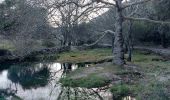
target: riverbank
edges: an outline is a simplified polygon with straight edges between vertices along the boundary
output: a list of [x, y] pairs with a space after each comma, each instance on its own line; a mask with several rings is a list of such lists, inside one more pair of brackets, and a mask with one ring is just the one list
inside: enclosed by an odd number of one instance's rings
[[[170, 67], [170, 60], [163, 56], [164, 55], [161, 56], [153, 51], [140, 49], [134, 50], [132, 58], [132, 62], [126, 62], [128, 63], [124, 66], [117, 66], [112, 64], [112, 50], [108, 48], [100, 48], [96, 49], [91, 49], [83, 50], [79, 51], [79, 50], [56, 53], [51, 54], [51, 53], [43, 55], [39, 55], [33, 56], [35, 58], [42, 61], [47, 60], [54, 60], [55, 62], [77, 64], [81, 66], [83, 66], [77, 69], [67, 73], [66, 76], [61, 78], [60, 81], [61, 82], [63, 87], [71, 87], [75, 88], [80, 87], [91, 89], [92, 88], [97, 88], [100, 90], [105, 90], [110, 91], [113, 95], [113, 97], [122, 96], [120, 97], [130, 96], [140, 100], [144, 100], [142, 99], [148, 100], [152, 99], [154, 97], [159, 98], [155, 100], [159, 100], [161, 99], [165, 100], [168, 100], [170, 96], [170, 70], [169, 65]], [[127, 55], [124, 56], [127, 57]]]
[[[132, 62], [126, 62], [128, 63], [124, 66], [118, 66], [114, 65], [110, 62], [107, 62], [99, 64], [94, 64], [88, 67], [80, 68], [72, 72], [70, 72], [65, 76], [67, 77], [60, 79], [61, 83], [63, 83], [63, 86], [91, 88], [105, 87], [109, 90], [115, 95], [123, 95], [129, 96], [129, 95], [134, 97], [137, 99], [141, 100], [146, 99], [144, 100], [149, 100], [156, 97], [156, 100], [168, 100], [170, 96], [170, 70], [169, 65], [170, 67], [170, 61], [166, 59], [165, 58], [155, 54], [147, 51], [143, 51], [135, 50], [133, 54]], [[89, 59], [88, 56], [89, 51], [84, 51], [80, 53], [64, 53], [62, 58], [58, 58], [61, 60], [66, 61], [81, 61], [81, 59], [86, 59], [90, 60], [91, 58], [90, 57], [96, 56], [95, 52], [97, 55], [102, 55], [102, 57], [106, 57], [111, 54], [111, 50], [107, 49], [108, 50], [100, 50], [104, 52], [99, 52], [97, 53], [96, 50], [92, 50], [89, 52], [94, 52], [89, 54]], [[99, 56], [95, 57], [97, 58], [97, 59], [101, 57]], [[124, 92], [125, 90], [129, 92], [125, 93]], [[68, 55], [65, 58], [64, 55]], [[85, 56], [83, 55], [86, 54]]]

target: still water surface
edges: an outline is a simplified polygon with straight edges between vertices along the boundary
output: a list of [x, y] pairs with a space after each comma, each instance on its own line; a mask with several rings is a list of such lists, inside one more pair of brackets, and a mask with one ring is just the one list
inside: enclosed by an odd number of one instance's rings
[[[100, 89], [88, 89], [80, 88], [62, 87], [60, 83], [59, 84], [59, 79], [65, 76], [67, 72], [75, 70], [80, 67], [88, 67], [91, 65], [89, 64], [76, 64], [66, 63], [62, 64], [57, 62], [44, 62], [38, 63], [40, 62], [35, 63], [35, 62], [30, 63], [26, 62], [28, 63], [8, 64], [0, 64], [0, 95], [4, 95], [7, 99], [8, 100], [12, 100], [13, 96], [14, 97], [20, 98], [20, 100], [112, 100], [112, 94], [106, 90], [102, 91], [97, 91]], [[123, 100], [134, 100], [130, 98]]]
[[33, 63], [31, 64], [26, 63], [22, 64], [12, 65], [8, 68], [10, 69], [5, 69], [0, 71], [0, 89], [4, 90], [5, 89], [11, 90], [13, 92], [19, 97], [25, 100], [55, 100], [58, 95], [61, 89], [61, 88], [60, 84], [56, 85], [57, 82], [60, 78], [62, 76], [63, 70], [60, 63]]
[[51, 63], [44, 62], [46, 63], [24, 63], [16, 64], [0, 65], [0, 90], [1, 94], [5, 95], [9, 100], [14, 96], [16, 96], [24, 100], [55, 100], [59, 99], [66, 100], [73, 98], [78, 98], [76, 99], [80, 100], [80, 98], [87, 100], [96, 100], [100, 99], [100, 95], [93, 90], [93, 89], [88, 90], [90, 89], [74, 88], [75, 89], [68, 87], [61, 87], [61, 84], [58, 82], [60, 78], [64, 76], [66, 72], [74, 70], [78, 68], [79, 67], [89, 67], [89, 65], [85, 64], [77, 64], [65, 63], [63, 64], [55, 62], [49, 62]]

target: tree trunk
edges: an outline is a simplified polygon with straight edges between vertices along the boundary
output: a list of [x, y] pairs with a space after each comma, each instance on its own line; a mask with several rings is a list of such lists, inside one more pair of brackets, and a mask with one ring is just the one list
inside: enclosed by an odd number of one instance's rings
[[125, 64], [124, 57], [123, 42], [122, 28], [123, 20], [121, 5], [122, 5], [122, 0], [116, 0], [116, 8], [117, 12], [116, 14], [116, 18], [115, 29], [116, 27], [115, 32], [115, 36], [113, 54], [114, 58], [113, 59], [113, 63], [117, 65], [121, 65]]
[[161, 36], [161, 45], [163, 48], [167, 48], [166, 41], [166, 33], [165, 35], [166, 26], [164, 25], [160, 25], [158, 29]]
[[129, 22], [129, 27], [128, 38], [127, 43], [128, 41], [128, 47], [127, 45], [128, 49], [128, 56], [127, 61], [130, 61], [131, 63], [132, 57], [132, 49], [133, 51], [132, 46], [132, 33], [131, 35], [132, 31], [132, 22]]
[[163, 48], [167, 48], [166, 41], [166, 36], [164, 32], [162, 32], [161, 35], [161, 44]]
[[112, 36], [112, 52], [114, 55], [114, 44], [115, 36], [116, 35]]

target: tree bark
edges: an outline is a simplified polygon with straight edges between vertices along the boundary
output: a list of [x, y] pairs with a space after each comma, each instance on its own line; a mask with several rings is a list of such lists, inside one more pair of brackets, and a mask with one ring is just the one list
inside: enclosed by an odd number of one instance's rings
[[117, 65], [121, 65], [125, 64], [124, 57], [123, 42], [122, 28], [123, 28], [122, 26], [123, 22], [122, 7], [121, 9], [122, 4], [122, 0], [116, 0], [116, 8], [117, 12], [116, 14], [116, 18], [115, 29], [116, 27], [115, 31], [116, 29], [115, 34], [114, 46], [113, 51], [114, 49], [113, 54], [114, 58], [113, 59], [113, 63]]
[[163, 48], [167, 48], [166, 41], [165, 26], [166, 25], [160, 25], [158, 29], [161, 37], [161, 45]]
[[128, 56], [127, 61], [130, 61], [131, 63], [132, 57], [132, 49], [133, 51], [132, 46], [132, 33], [131, 35], [132, 31], [132, 22], [130, 20], [129, 24], [129, 28], [128, 37], [127, 43], [128, 41], [128, 47], [127, 45], [128, 49]]

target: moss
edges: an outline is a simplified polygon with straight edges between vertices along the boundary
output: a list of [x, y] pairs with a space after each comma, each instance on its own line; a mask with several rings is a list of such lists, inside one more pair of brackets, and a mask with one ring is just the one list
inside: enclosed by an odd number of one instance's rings
[[105, 86], [109, 84], [110, 82], [110, 80], [106, 79], [106, 78], [95, 75], [89, 75], [89, 76], [77, 79], [67, 78], [69, 77], [60, 79], [60, 81], [64, 87], [76, 87], [91, 88], [97, 88]]

